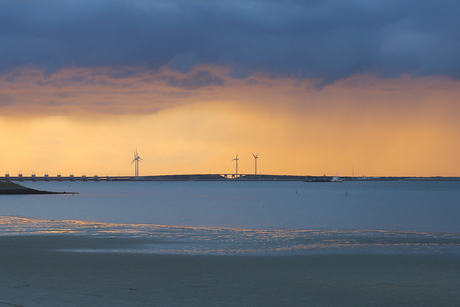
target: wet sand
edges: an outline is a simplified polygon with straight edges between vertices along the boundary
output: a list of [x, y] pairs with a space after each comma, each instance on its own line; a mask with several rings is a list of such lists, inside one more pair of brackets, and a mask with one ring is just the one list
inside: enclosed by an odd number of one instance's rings
[[140, 239], [116, 239], [63, 235], [10, 236], [0, 237], [0, 306], [458, 306], [460, 301], [460, 257], [456, 255], [334, 255], [288, 256], [225, 256], [188, 255], [167, 255], [97, 252], [75, 252], [61, 251], [68, 249], [126, 249], [144, 243], [155, 243]]

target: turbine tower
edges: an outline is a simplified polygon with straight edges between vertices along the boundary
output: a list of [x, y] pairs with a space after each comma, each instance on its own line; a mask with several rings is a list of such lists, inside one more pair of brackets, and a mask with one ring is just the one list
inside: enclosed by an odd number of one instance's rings
[[231, 160], [236, 162], [236, 170], [235, 179], [238, 175], [238, 162], [239, 158], [238, 157], [238, 152], [235, 159], [233, 159]]
[[255, 156], [252, 152], [252, 154], [255, 160], [255, 175], [257, 175], [257, 164], [258, 154], [259, 154], [258, 152]]
[[137, 148], [134, 153], [134, 158], [130, 165], [133, 165], [131, 164], [135, 163], [135, 177], [139, 177], [139, 162], [143, 161], [142, 160], [140, 156], [138, 155]]

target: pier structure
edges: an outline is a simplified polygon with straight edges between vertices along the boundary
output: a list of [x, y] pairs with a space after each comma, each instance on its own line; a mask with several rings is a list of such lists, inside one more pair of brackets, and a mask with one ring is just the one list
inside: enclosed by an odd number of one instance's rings
[[83, 175], [81, 176], [74, 176], [72, 173], [68, 176], [63, 176], [59, 174], [55, 176], [50, 176], [47, 172], [42, 176], [38, 176], [34, 173], [31, 174], [31, 176], [24, 176], [21, 172], [17, 176], [13, 176], [9, 174], [4, 174], [6, 176], [0, 177], [0, 181], [35, 181], [33, 182], [42, 181], [98, 181], [127, 180], [131, 180], [135, 177], [129, 176], [111, 176], [99, 177], [98, 175], [90, 176]]
[[42, 176], [38, 176], [34, 173], [29, 176], [25, 176], [21, 173], [16, 176], [12, 176], [11, 174], [6, 174], [2, 177], [0, 177], [0, 181], [70, 181], [220, 181], [236, 181], [245, 180], [249, 181], [253, 180], [257, 180], [261, 181], [266, 180], [288, 180], [301, 181], [305, 180], [305, 176], [275, 175], [235, 174], [236, 173], [226, 174], [197, 174], [175, 175], [140, 176], [103, 176], [99, 177], [98, 175], [90, 176], [83, 175], [79, 176], [74, 176], [72, 173], [68, 176], [63, 176], [59, 174], [55, 176], [50, 176], [47, 172]]
[[[44, 181], [48, 182], [53, 181], [83, 181], [87, 182], [112, 181], [229, 181], [295, 181], [318, 182], [332, 182], [333, 176], [277, 175], [253, 174], [237, 174], [233, 173], [223, 174], [194, 174], [172, 175], [138, 176], [85, 176], [87, 175], [76, 176], [72, 173], [68, 176], [63, 176], [59, 174], [55, 176], [50, 176], [47, 172], [42, 176], [37, 176], [34, 172], [29, 176], [25, 176], [21, 171], [16, 177], [8, 173], [0, 177], [0, 181], [6, 182], [10, 181]], [[345, 176], [339, 178], [343, 181], [392, 181], [397, 180], [420, 181], [460, 181], [460, 177], [349, 177]]]

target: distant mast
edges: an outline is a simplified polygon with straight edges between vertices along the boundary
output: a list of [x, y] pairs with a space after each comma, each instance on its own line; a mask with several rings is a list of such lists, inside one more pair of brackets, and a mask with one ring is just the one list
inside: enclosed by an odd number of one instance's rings
[[257, 175], [257, 164], [258, 154], [259, 154], [258, 152], [255, 156], [252, 152], [252, 154], [255, 160], [255, 175]]
[[139, 177], [139, 162], [143, 161], [141, 157], [138, 155], [137, 148], [136, 149], [134, 153], [134, 158], [130, 165], [133, 165], [131, 164], [135, 163], [135, 176], [136, 178]]
[[236, 158], [235, 158], [231, 160], [236, 162], [236, 169], [235, 178], [239, 177], [238, 176], [238, 163], [239, 157], [238, 159], [238, 154], [237, 152]]

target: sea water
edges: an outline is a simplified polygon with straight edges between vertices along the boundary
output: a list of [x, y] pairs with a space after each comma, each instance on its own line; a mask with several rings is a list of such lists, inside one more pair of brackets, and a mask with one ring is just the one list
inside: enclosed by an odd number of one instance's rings
[[171, 254], [252, 255], [286, 255], [371, 253], [376, 254], [460, 253], [460, 181], [352, 181], [337, 183], [311, 183], [291, 181], [189, 181], [157, 182], [153, 181], [101, 182], [22, 182], [26, 186], [41, 190], [75, 192], [79, 194], [53, 195], [18, 195], [0, 196], [0, 235], [64, 234], [114, 238], [143, 238], [142, 243], [125, 247], [83, 248], [67, 248], [76, 252], [117, 252]]
[[80, 194], [52, 195], [0, 195], [0, 305], [31, 307], [88, 306], [357, 306], [458, 306], [460, 282], [460, 182], [348, 182], [336, 183], [215, 181], [211, 182], [22, 182], [27, 186], [40, 190], [76, 192]]

